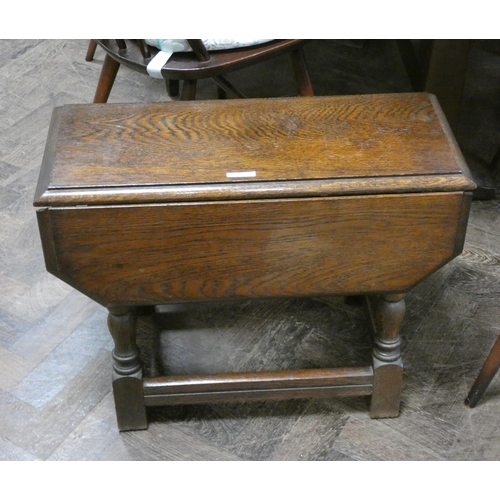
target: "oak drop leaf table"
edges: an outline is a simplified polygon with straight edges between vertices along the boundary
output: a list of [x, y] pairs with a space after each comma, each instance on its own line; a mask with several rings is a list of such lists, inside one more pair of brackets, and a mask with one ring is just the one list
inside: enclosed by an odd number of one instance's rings
[[[244, 400], [371, 395], [370, 417], [396, 417], [399, 413], [403, 367], [401, 358], [399, 330], [405, 311], [404, 293], [462, 252], [474, 184], [435, 96], [423, 93], [128, 104], [66, 105], [54, 110], [35, 199], [35, 203], [47, 270], [109, 309], [108, 325], [115, 344], [113, 386], [119, 430], [147, 429], [146, 406]], [[369, 366], [143, 378], [135, 331], [137, 308], [172, 302], [247, 298], [318, 296], [326, 295], [366, 296], [368, 319], [374, 328], [373, 363]]]

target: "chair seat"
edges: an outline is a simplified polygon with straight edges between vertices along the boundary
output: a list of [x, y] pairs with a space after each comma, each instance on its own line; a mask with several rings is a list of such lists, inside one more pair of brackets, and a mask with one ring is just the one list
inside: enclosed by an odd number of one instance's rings
[[[202, 41], [207, 50], [211, 51], [220, 50], [227, 50], [252, 46], [273, 41], [273, 39], [202, 39]], [[162, 50], [169, 49], [172, 44], [173, 43], [181, 48], [174, 51], [185, 51], [190, 52], [192, 50], [186, 39], [146, 39], [146, 43], [150, 46]]]
[[[291, 48], [298, 48], [306, 44], [309, 40], [301, 39], [272, 40], [273, 41], [241, 48], [237, 52], [231, 49], [211, 51], [209, 61], [200, 61], [193, 58], [191, 53], [185, 52], [175, 52], [162, 69], [162, 74], [165, 79], [182, 80], [208, 78], [213, 77], [248, 66], [253, 59], [261, 61], [289, 52]], [[127, 50], [120, 50], [114, 38], [105, 40], [98, 40], [98, 44], [108, 53], [112, 53], [114, 58], [121, 64], [134, 70], [147, 74], [147, 65], [158, 52], [158, 48], [151, 46], [151, 59], [145, 59], [137, 45], [127, 40]]]
[[[156, 56], [149, 61], [147, 68], [148, 74], [153, 77], [163, 79], [162, 69], [175, 52], [193, 52], [193, 48], [190, 44], [188, 39], [145, 39], [146, 43], [150, 46], [160, 49]], [[231, 50], [237, 50], [245, 47], [252, 46], [271, 41], [270, 39], [262, 39], [258, 40], [252, 39], [201, 39], [201, 43], [204, 51]], [[210, 58], [207, 54], [206, 59]]]

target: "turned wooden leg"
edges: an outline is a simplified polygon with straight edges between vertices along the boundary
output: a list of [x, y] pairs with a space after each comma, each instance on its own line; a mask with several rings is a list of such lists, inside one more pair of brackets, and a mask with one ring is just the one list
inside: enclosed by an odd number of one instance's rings
[[110, 308], [108, 316], [108, 327], [114, 341], [115, 347], [113, 354], [113, 390], [119, 431], [147, 429], [147, 419], [144, 401], [142, 371], [139, 349], [136, 344], [136, 322], [137, 318], [135, 309], [121, 308]]
[[93, 103], [106, 103], [108, 99], [117, 74], [120, 64], [108, 55], [106, 55], [101, 72], [99, 80], [94, 99]]
[[403, 364], [402, 364], [399, 332], [405, 311], [404, 294], [394, 294], [369, 298], [369, 308], [375, 332], [373, 354], [373, 367], [374, 371], [373, 390], [370, 408], [370, 417], [374, 418], [395, 417], [399, 415], [400, 400], [402, 387]]
[[496, 341], [489, 354], [474, 383], [464, 403], [473, 409], [475, 407], [481, 398], [495, 375], [500, 368], [500, 335]]

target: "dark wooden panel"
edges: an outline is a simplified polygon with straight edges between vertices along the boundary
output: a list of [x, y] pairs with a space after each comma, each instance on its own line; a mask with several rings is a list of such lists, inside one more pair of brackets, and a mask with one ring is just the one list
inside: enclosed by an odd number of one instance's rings
[[58, 267], [49, 270], [105, 305], [124, 303], [158, 303], [174, 300], [249, 297], [363, 293], [406, 290], [453, 257], [463, 193], [439, 193], [439, 194], [368, 196], [294, 200], [141, 206], [47, 210], [39, 215], [50, 218]]

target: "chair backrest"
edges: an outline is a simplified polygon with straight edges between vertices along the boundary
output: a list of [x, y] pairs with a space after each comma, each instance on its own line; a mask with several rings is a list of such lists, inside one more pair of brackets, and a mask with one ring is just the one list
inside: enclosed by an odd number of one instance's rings
[[200, 61], [206, 61], [210, 60], [210, 54], [205, 45], [201, 39], [187, 39], [188, 42], [196, 56]]

